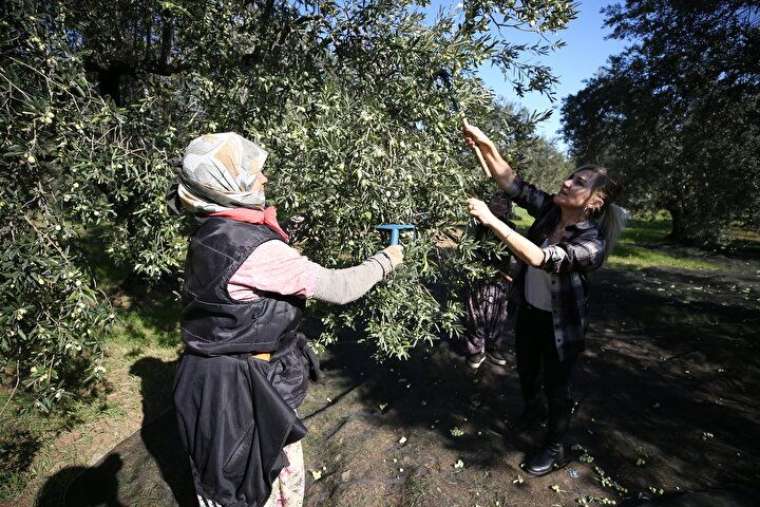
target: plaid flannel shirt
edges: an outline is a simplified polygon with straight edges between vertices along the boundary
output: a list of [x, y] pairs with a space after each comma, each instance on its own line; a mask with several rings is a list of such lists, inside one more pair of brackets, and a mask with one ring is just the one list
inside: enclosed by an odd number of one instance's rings
[[[585, 348], [585, 333], [588, 323], [589, 272], [599, 268], [603, 264], [605, 241], [597, 224], [590, 220], [567, 226], [559, 243], [543, 247], [544, 259], [540, 267], [550, 273], [551, 283], [552, 313], [554, 325], [555, 344], [561, 360], [569, 352], [579, 352]], [[524, 208], [536, 219], [526, 235], [535, 245], [541, 245], [560, 220], [561, 210], [553, 201], [553, 196], [516, 177], [512, 184], [506, 191], [516, 204]], [[526, 264], [518, 260], [515, 268], [511, 300], [519, 305], [524, 304]]]

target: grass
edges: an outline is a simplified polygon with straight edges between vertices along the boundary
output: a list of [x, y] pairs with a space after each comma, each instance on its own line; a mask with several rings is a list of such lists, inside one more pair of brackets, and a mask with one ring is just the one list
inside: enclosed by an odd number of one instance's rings
[[665, 212], [654, 215], [631, 219], [621, 237], [618, 244], [608, 260], [610, 265], [641, 269], [648, 268], [657, 268], [699, 271], [708, 271], [720, 269], [720, 265], [713, 261], [706, 260], [702, 254], [671, 246], [666, 239], [671, 229], [671, 222], [669, 217]]
[[[75, 400], [68, 404], [65, 411], [44, 415], [33, 408], [33, 398], [18, 391], [0, 418], [0, 503], [34, 493], [46, 479], [62, 467], [74, 465], [89, 465], [88, 461], [106, 452], [119, 441], [140, 428], [143, 414], [157, 413], [157, 408], [144, 405], [149, 401], [154, 404], [164, 404], [171, 399], [173, 364], [177, 357], [177, 345], [168, 346], [161, 344], [167, 334], [166, 329], [152, 328], [148, 320], [138, 315], [128, 315], [125, 323], [117, 324], [104, 342], [106, 377], [106, 386], [95, 400]], [[2, 390], [0, 394], [0, 406], [5, 405], [9, 392]], [[152, 386], [150, 400], [145, 399], [146, 385]]]
[[688, 257], [681, 253], [660, 251], [638, 246], [621, 240], [608, 259], [608, 265], [640, 269], [655, 268], [675, 269], [697, 271], [708, 271], [720, 269], [720, 265], [714, 262]]
[[[124, 413], [122, 408], [112, 403], [104, 396], [94, 401], [74, 400], [67, 405], [66, 410], [46, 415], [39, 412], [33, 406], [34, 399], [25, 393], [17, 392], [0, 419], [0, 497], [0, 501], [8, 500], [17, 496], [29, 482], [46, 475], [51, 468], [57, 465], [56, 460], [47, 448], [60, 434], [96, 420], [102, 417], [111, 417]], [[0, 406], [5, 406], [9, 393], [3, 391], [0, 395]]]
[[[23, 488], [29, 474], [33, 459], [41, 447], [41, 437], [46, 429], [44, 421], [37, 417], [31, 417], [22, 413], [18, 415], [14, 409], [18, 404], [15, 399], [0, 419], [0, 426], [2, 430], [0, 434], [0, 501], [12, 499]], [[0, 396], [0, 406], [5, 406], [10, 393], [2, 392]], [[60, 426], [59, 421], [51, 422], [54, 427]]]
[[174, 348], [180, 344], [180, 334], [179, 325], [181, 306], [171, 295], [167, 297], [155, 297], [135, 302], [122, 300], [116, 310], [117, 319], [106, 341], [122, 343], [138, 347], [150, 345], [165, 348]]
[[[614, 266], [638, 269], [654, 268], [705, 271], [720, 269], [720, 265], [713, 261], [708, 261], [701, 255], [690, 250], [682, 249], [669, 245], [666, 239], [671, 227], [670, 219], [665, 212], [653, 215], [634, 218], [629, 221], [615, 249], [608, 259], [608, 265]], [[516, 207], [514, 220], [519, 229], [526, 231], [533, 222], [533, 218], [522, 208]]]
[[[129, 283], [129, 273], [112, 265], [101, 255], [96, 237], [84, 235], [82, 244], [101, 289], [113, 304], [117, 319], [102, 341], [105, 353], [106, 382], [94, 398], [67, 400], [64, 408], [46, 416], [34, 407], [34, 398], [19, 389], [9, 401], [12, 390], [0, 385], [0, 408], [7, 406], [0, 416], [0, 502], [16, 498], [31, 484], [48, 476], [64, 465], [80, 464], [113, 444], [114, 433], [108, 438], [82, 430], [89, 427], [97, 428], [100, 421], [107, 420], [111, 431], [132, 433], [132, 426], [141, 422], [140, 414], [144, 411], [142, 391], [146, 374], [167, 376], [155, 382], [170, 393], [173, 375], [172, 362], [176, 357], [180, 343], [179, 324], [180, 305], [170, 287], [148, 289]], [[58, 445], [59, 437], [73, 433], [82, 434], [77, 440]], [[155, 372], [144, 372], [144, 364], [167, 366]], [[166, 392], [155, 397], [163, 400]]]
[[[101, 445], [86, 434], [69, 449], [56, 449], [56, 440], [63, 434], [96, 424], [101, 420], [108, 419], [109, 425], [120, 426], [126, 431], [131, 431], [127, 426], [135, 424], [135, 414], [140, 414], [141, 404], [140, 380], [132, 369], [140, 361], [150, 360], [158, 364], [168, 364], [176, 357], [180, 342], [179, 329], [180, 306], [170, 291], [157, 289], [151, 291], [141, 290], [128, 294], [114, 288], [119, 285], [107, 277], [101, 276], [117, 315], [115, 323], [104, 338], [106, 377], [106, 385], [94, 400], [71, 400], [63, 410], [46, 416], [35, 409], [33, 398], [19, 389], [0, 417], [0, 502], [17, 498], [28, 484], [44, 478], [63, 465], [81, 464], [82, 456], [92, 456], [93, 450]], [[10, 395], [10, 389], [0, 388], [0, 407], [4, 407]], [[172, 378], [164, 380], [167, 392], [171, 392]], [[168, 369], [164, 368], [160, 373], [167, 374]]]

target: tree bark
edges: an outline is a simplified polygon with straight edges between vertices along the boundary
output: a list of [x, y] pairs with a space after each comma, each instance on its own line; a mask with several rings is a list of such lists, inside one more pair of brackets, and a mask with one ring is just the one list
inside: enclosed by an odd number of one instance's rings
[[688, 227], [684, 216], [684, 212], [681, 206], [672, 206], [666, 209], [670, 213], [672, 221], [671, 231], [666, 238], [671, 241], [679, 243], [689, 243]]

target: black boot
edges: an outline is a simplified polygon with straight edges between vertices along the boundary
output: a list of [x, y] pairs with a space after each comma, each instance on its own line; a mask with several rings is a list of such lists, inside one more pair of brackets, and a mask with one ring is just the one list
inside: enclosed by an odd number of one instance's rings
[[568, 464], [570, 460], [570, 455], [567, 446], [561, 443], [553, 443], [545, 446], [538, 451], [530, 455], [523, 464], [525, 471], [530, 474], [536, 476], [543, 476], [555, 470], [562, 468]]

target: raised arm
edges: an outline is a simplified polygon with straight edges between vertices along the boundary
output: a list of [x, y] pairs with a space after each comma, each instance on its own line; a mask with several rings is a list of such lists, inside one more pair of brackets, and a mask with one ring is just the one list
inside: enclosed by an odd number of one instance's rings
[[493, 143], [478, 127], [468, 124], [463, 127], [463, 133], [465, 138], [465, 142], [471, 147], [477, 146], [480, 150], [497, 184], [503, 189], [508, 191], [514, 180], [515, 174], [510, 166], [502, 157]]
[[520, 234], [503, 222], [496, 218], [485, 203], [477, 199], [468, 199], [468, 210], [471, 215], [480, 220], [482, 224], [490, 228], [503, 243], [521, 260], [527, 264], [534, 267], [538, 267], [542, 265], [544, 261], [544, 251], [529, 240]]
[[468, 199], [468, 212], [480, 220], [485, 226], [489, 227], [500, 240], [519, 258], [530, 266], [555, 273], [578, 271], [584, 272], [591, 271], [600, 267], [604, 260], [605, 242], [594, 229], [585, 236], [571, 243], [562, 242], [544, 247], [539, 247], [493, 215], [489, 208], [484, 202], [477, 199]]
[[551, 205], [552, 201], [551, 195], [524, 181], [517, 176], [509, 164], [504, 160], [491, 140], [478, 128], [468, 124], [463, 129], [465, 141], [469, 146], [478, 146], [496, 182], [509, 196], [515, 204], [526, 209], [530, 215], [535, 217], [543, 213], [546, 207]]

